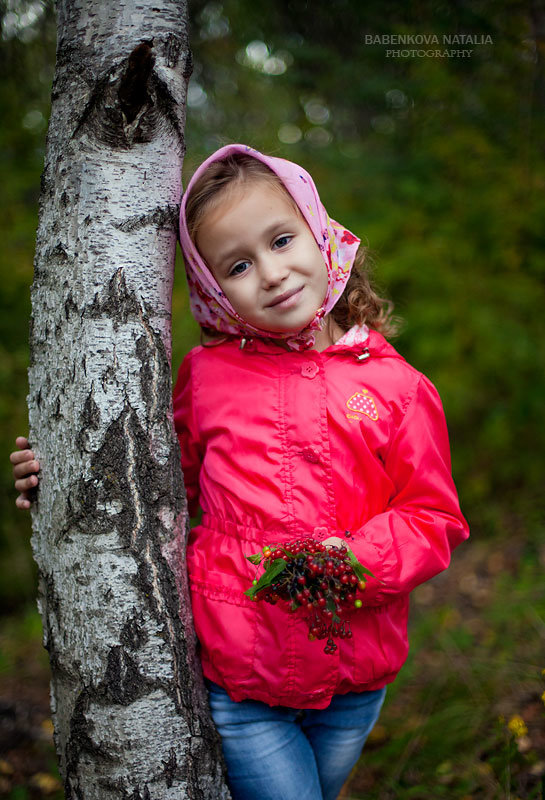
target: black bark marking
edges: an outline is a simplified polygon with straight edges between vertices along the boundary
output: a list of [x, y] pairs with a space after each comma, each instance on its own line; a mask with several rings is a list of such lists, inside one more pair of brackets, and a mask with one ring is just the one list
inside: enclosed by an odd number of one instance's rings
[[84, 796], [78, 782], [74, 788], [66, 779], [64, 788], [65, 794], [65, 800], [84, 800]]
[[55, 589], [55, 581], [53, 575], [45, 573], [40, 573], [40, 586], [46, 603], [47, 615], [53, 614], [57, 621], [58, 626], [62, 628], [63, 622], [61, 611], [61, 604], [60, 599]]
[[85, 426], [96, 430], [100, 424], [100, 411], [93, 398], [92, 392], [87, 396], [82, 413], [82, 420]]
[[143, 794], [140, 793], [140, 788], [137, 784], [130, 796], [126, 794], [127, 800], [152, 800], [147, 784], [145, 784], [143, 788]]
[[46, 259], [49, 261], [55, 262], [56, 265], [65, 265], [70, 260], [68, 254], [65, 249], [59, 241], [57, 244], [46, 253]]
[[[47, 196], [51, 196], [53, 188], [53, 182], [47, 175], [45, 169], [40, 176], [40, 198], [46, 198]], [[42, 205], [43, 201], [40, 201], [40, 205]]]
[[164, 771], [165, 781], [168, 788], [172, 787], [176, 774], [177, 764], [176, 751], [171, 747], [167, 761], [163, 761], [164, 767], [165, 767]]
[[[92, 135], [97, 133], [96, 128], [100, 129], [101, 104], [106, 96], [112, 75], [116, 68], [112, 67], [106, 74], [98, 78], [86, 81], [88, 84], [94, 86], [91, 90], [89, 99], [87, 103], [75, 125], [71, 138], [75, 139], [86, 125], [90, 126]], [[54, 99], [55, 86], [52, 92], [52, 102]], [[70, 63], [67, 73], [74, 67]], [[72, 81], [68, 76], [67, 85]], [[78, 58], [77, 53], [73, 58]]]
[[62, 412], [62, 407], [60, 395], [57, 395], [54, 408], [51, 413], [51, 419], [55, 420], [59, 420], [65, 417]]
[[[98, 535], [104, 531], [98, 523], [96, 508], [98, 501], [98, 492], [94, 481], [85, 481], [82, 477], [71, 487], [66, 497], [65, 520], [64, 525], [55, 536], [54, 543], [56, 545], [75, 529], [81, 533], [86, 533]], [[90, 516], [86, 519], [86, 514]]]
[[142, 215], [130, 217], [121, 223], [115, 226], [120, 230], [125, 233], [133, 232], [142, 228], [152, 225], [154, 228], [161, 229], [170, 227], [177, 231], [179, 222], [179, 210], [177, 206], [167, 206], [157, 208], [152, 212]]
[[127, 67], [121, 79], [118, 92], [120, 107], [128, 123], [132, 123], [144, 106], [152, 102], [147, 90], [147, 85], [155, 63], [155, 58], [152, 52], [153, 41], [141, 43], [133, 50], [128, 59]]
[[154, 86], [156, 94], [155, 100], [159, 113], [160, 118], [163, 117], [169, 122], [172, 128], [177, 134], [182, 152], [185, 152], [185, 141], [180, 130], [180, 123], [178, 118], [179, 112], [179, 107], [176, 99], [171, 93], [166, 83], [160, 79], [157, 75], [154, 75]]
[[[147, 333], [140, 336], [136, 343], [136, 353], [142, 364], [140, 371], [140, 384], [141, 392], [146, 404], [148, 425], [158, 422], [165, 425], [171, 426], [168, 415], [168, 411], [163, 400], [166, 397], [170, 398], [172, 391], [169, 363], [163, 340], [159, 332], [147, 325]], [[169, 435], [170, 431], [165, 431], [165, 435]]]
[[120, 638], [121, 644], [126, 648], [133, 651], [137, 650], [147, 643], [149, 638], [148, 633], [144, 626], [145, 624], [143, 613], [134, 611], [134, 615], [128, 619], [123, 627]]
[[[192, 64], [191, 59], [191, 53], [187, 36], [184, 31], [182, 36], [172, 34], [168, 35], [164, 38], [156, 37], [155, 45], [157, 51], [161, 53], [165, 60], [166, 66], [171, 69], [176, 67], [180, 58], [180, 54], [185, 51], [186, 55], [184, 63], [184, 67], [183, 76], [188, 80], [191, 73]], [[186, 75], [188, 57], [190, 60], [190, 73]]]
[[81, 415], [81, 420], [76, 440], [77, 447], [84, 452], [88, 452], [87, 443], [87, 438], [86, 434], [88, 429], [94, 430], [98, 429], [100, 422], [100, 412], [98, 407], [93, 398], [93, 391], [91, 387], [91, 391], [86, 398]]
[[106, 391], [107, 385], [111, 382], [116, 382], [117, 374], [113, 364], [110, 364], [102, 374], [101, 377], [101, 384], [104, 391]]
[[29, 319], [29, 343], [31, 343], [29, 355], [29, 369], [31, 369], [36, 365], [36, 360], [34, 352], [34, 348], [32, 345], [34, 341], [35, 318], [33, 313], [31, 313]]
[[143, 313], [142, 305], [135, 293], [128, 289], [123, 268], [121, 266], [112, 276], [106, 289], [101, 293], [96, 293], [92, 304], [85, 309], [84, 315], [90, 318], [106, 317], [113, 321], [115, 330], [117, 330], [120, 323], [125, 325], [129, 319], [133, 317], [141, 318]]
[[42, 617], [44, 628], [44, 648], [48, 651], [49, 655], [52, 672], [59, 670], [59, 659], [55, 649], [55, 637], [52, 631], [52, 618], [56, 619], [56, 627], [61, 629], [63, 622], [60, 598], [56, 592], [54, 579], [52, 575], [40, 571], [39, 575], [38, 590], [42, 605]]
[[119, 800], [130, 800], [130, 796], [126, 787], [124, 779], [118, 778], [101, 777], [97, 779], [97, 786], [105, 791], [109, 791], [111, 793], [115, 793], [119, 796]]
[[[202, 788], [200, 778], [204, 773], [210, 779], [215, 778], [217, 782], [217, 788], [224, 787], [226, 780], [226, 769], [221, 753], [221, 742], [217, 729], [213, 727], [204, 733], [204, 737], [192, 735], [190, 742], [190, 748], [183, 763], [177, 765], [177, 777], [189, 787], [191, 800], [206, 800], [210, 796], [208, 787]], [[218, 755], [217, 759], [207, 774], [203, 769], [203, 764], [209, 764], [208, 755], [214, 747]]]
[[133, 585], [138, 588], [144, 602], [152, 617], [156, 619], [160, 618], [161, 614], [156, 601], [153, 583], [153, 575], [151, 566], [147, 561], [139, 563], [137, 573], [132, 579]]
[[183, 76], [186, 81], [189, 81], [193, 71], [194, 62], [192, 52], [188, 47], [186, 57], [184, 65]]
[[68, 321], [72, 313], [79, 315], [79, 309], [73, 298], [71, 289], [68, 294], [64, 303], [64, 308], [66, 320]]
[[[148, 411], [153, 407], [150, 402], [151, 398], [150, 395], [153, 391], [154, 378], [157, 373], [157, 364], [153, 361], [154, 354], [150, 350], [150, 345], [147, 335], [142, 335], [137, 339], [135, 348], [137, 356], [141, 362], [140, 377], [140, 388], [142, 396], [146, 398], [146, 408]], [[164, 369], [161, 371], [163, 379], [169, 377]], [[148, 415], [148, 424], [151, 422]]]
[[149, 680], [139, 673], [137, 665], [133, 658], [120, 646], [115, 646], [110, 649], [107, 659], [107, 666], [103, 679], [97, 687], [97, 694], [106, 705], [113, 703], [124, 705], [129, 705], [139, 698], [146, 696], [151, 689], [157, 686], [158, 682]]
[[[65, 748], [66, 770], [65, 790], [67, 798], [74, 795], [67, 793], [73, 791], [78, 798], [84, 796], [79, 786], [78, 773], [79, 760], [83, 751], [91, 754], [98, 759], [112, 763], [115, 761], [107, 749], [97, 744], [89, 737], [94, 725], [87, 715], [93, 698], [90, 689], [84, 687], [76, 699], [70, 721], [69, 736]], [[74, 785], [70, 784], [74, 779]]]
[[51, 247], [45, 246], [42, 253], [37, 246], [34, 262], [34, 272], [32, 289], [33, 293], [42, 287], [53, 286], [58, 282], [60, 276], [65, 275], [72, 260], [66, 250], [59, 241], [55, 246]]

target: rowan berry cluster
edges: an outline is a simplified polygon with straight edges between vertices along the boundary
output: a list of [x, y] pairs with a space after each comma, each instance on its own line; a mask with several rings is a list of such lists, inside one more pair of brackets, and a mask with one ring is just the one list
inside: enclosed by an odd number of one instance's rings
[[255, 579], [251, 588], [245, 592], [250, 598], [275, 604], [280, 600], [289, 603], [288, 611], [295, 612], [300, 609], [308, 613], [304, 617], [309, 629], [309, 640], [328, 639], [323, 652], [333, 655], [337, 649], [335, 638], [352, 638], [348, 613], [362, 606], [362, 601], [357, 594], [365, 589], [364, 573], [372, 574], [362, 566], [349, 548], [325, 545], [310, 538], [264, 547], [261, 553], [247, 557], [251, 562], [265, 569], [259, 580]]

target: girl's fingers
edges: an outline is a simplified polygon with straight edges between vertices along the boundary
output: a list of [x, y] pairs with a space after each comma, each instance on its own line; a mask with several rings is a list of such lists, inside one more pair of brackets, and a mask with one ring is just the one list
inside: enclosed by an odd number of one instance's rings
[[16, 507], [22, 510], [28, 510], [31, 506], [31, 502], [27, 496], [26, 492], [38, 485], [38, 479], [36, 475], [28, 473], [38, 472], [40, 468], [39, 462], [35, 459], [33, 451], [29, 449], [29, 443], [26, 437], [20, 436], [16, 438], [15, 444], [20, 449], [10, 454], [10, 461], [13, 465], [13, 475], [15, 479], [15, 487], [17, 491], [21, 492], [15, 500]]
[[34, 475], [23, 479], [15, 480], [15, 489], [20, 492], [24, 492], [29, 490], [38, 485], [38, 478]]
[[17, 464], [12, 470], [14, 478], [16, 479], [28, 476], [32, 473], [36, 473], [40, 470], [40, 465], [38, 461], [34, 460], [35, 461], [30, 460]]
[[24, 496], [25, 495], [19, 495], [16, 499], [15, 504], [16, 502], [16, 507], [20, 509], [29, 509], [31, 505], [30, 501], [27, 500]]
[[26, 461], [30, 461], [34, 459], [34, 455], [33, 451], [29, 450], [22, 450], [18, 451], [15, 451], [10, 454], [10, 460], [12, 464], [18, 464]]

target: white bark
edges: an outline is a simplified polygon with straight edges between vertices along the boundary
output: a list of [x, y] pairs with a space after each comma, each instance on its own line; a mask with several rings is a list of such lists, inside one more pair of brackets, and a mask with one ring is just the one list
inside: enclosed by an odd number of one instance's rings
[[184, 560], [187, 518], [178, 447], [172, 428], [170, 372], [170, 306], [181, 177], [186, 86], [190, 69], [185, 2], [175, 0], [62, 0], [58, 5], [57, 63], [42, 189], [33, 287], [29, 384], [30, 438], [42, 465], [39, 495], [33, 514], [33, 547], [40, 574], [39, 602], [52, 669], [51, 696], [57, 746], [67, 799], [228, 798], [217, 735], [210, 720], [195, 650]]

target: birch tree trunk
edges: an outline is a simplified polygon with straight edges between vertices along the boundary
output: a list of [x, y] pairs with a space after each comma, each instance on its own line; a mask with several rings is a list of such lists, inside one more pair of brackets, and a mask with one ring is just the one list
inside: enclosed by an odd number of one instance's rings
[[186, 85], [190, 70], [185, 1], [179, 0], [59, 0], [57, 62], [41, 196], [32, 302], [29, 384], [30, 440], [42, 464], [39, 496], [33, 512], [33, 549], [39, 569], [39, 603], [52, 670], [51, 698], [56, 742], [67, 800], [227, 798], [219, 740], [210, 718], [195, 648], [184, 560], [187, 516], [177, 441], [173, 435], [170, 372], [170, 305], [181, 181]]

